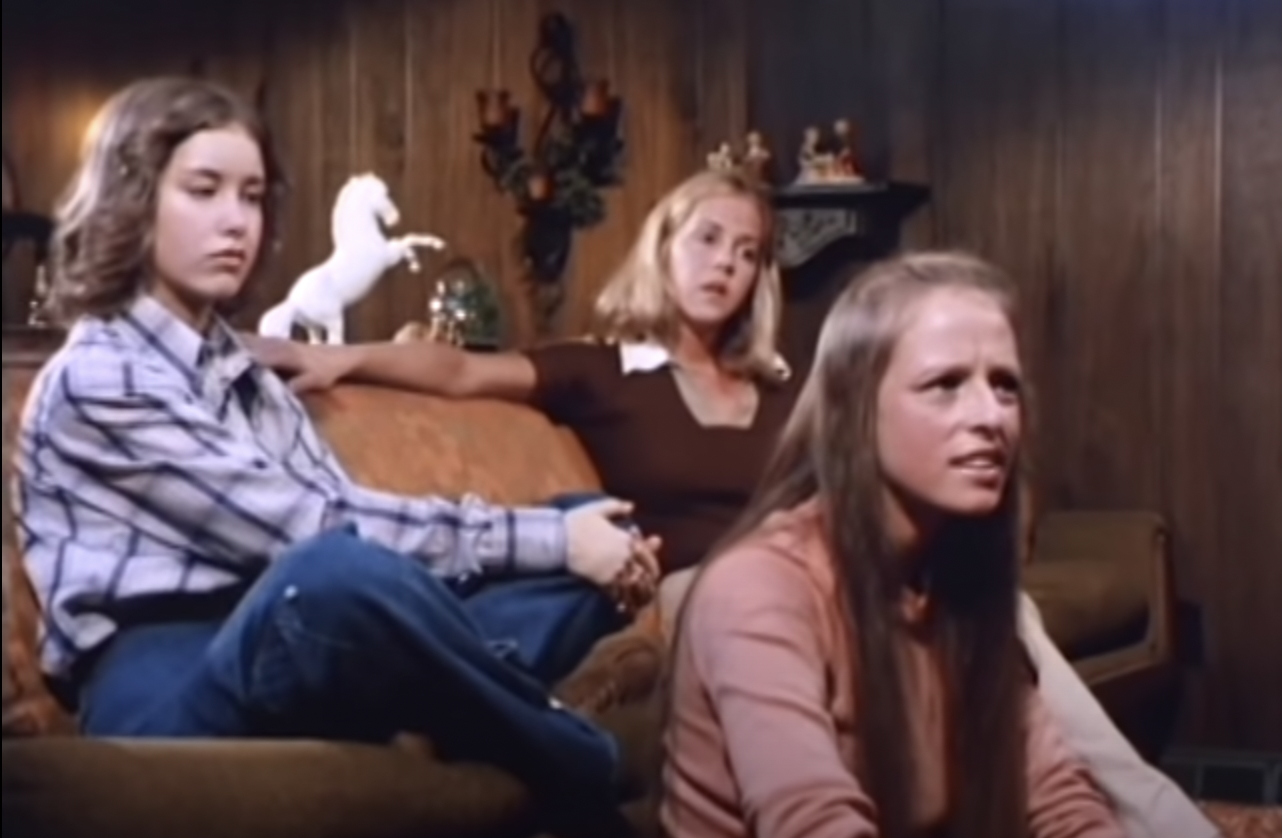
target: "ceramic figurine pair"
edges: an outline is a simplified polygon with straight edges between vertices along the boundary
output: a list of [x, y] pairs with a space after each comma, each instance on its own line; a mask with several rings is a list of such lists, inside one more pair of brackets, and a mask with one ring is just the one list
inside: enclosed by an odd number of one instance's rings
[[805, 130], [798, 158], [799, 172], [795, 182], [799, 185], [847, 184], [864, 182], [864, 177], [859, 169], [855, 148], [854, 128], [848, 119], [838, 119], [833, 126], [833, 140], [829, 142], [818, 127], [812, 126]]
[[716, 149], [707, 155], [706, 164], [709, 169], [723, 171], [741, 171], [760, 184], [770, 184], [773, 178], [771, 168], [772, 154], [766, 145], [762, 133], [754, 130], [746, 135], [742, 152], [738, 152], [730, 142], [724, 142]]

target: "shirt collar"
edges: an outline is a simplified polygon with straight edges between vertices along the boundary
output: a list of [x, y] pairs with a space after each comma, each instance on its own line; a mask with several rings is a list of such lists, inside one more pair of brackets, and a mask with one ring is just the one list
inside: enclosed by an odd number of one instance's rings
[[[624, 375], [639, 373], [654, 372], [665, 368], [671, 364], [673, 359], [669, 350], [660, 344], [652, 342], [620, 342], [619, 347], [621, 368]], [[776, 353], [773, 360], [775, 370], [781, 380], [786, 380], [791, 374], [791, 368], [782, 356]]]
[[622, 372], [626, 375], [636, 373], [657, 371], [664, 368], [670, 364], [672, 360], [671, 353], [664, 347], [655, 343], [641, 342], [624, 342], [619, 344], [620, 361]]
[[163, 357], [197, 387], [208, 369], [215, 363], [229, 380], [237, 378], [253, 366], [252, 357], [227, 323], [216, 316], [207, 335], [202, 335], [148, 293], [138, 294], [120, 317], [147, 346]]

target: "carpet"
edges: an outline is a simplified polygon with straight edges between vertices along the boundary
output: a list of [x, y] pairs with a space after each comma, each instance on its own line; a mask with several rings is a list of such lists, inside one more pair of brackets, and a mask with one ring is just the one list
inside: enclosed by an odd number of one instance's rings
[[1210, 802], [1205, 802], [1200, 805], [1214, 823], [1222, 830], [1225, 838], [1282, 838], [1282, 807], [1266, 807]]

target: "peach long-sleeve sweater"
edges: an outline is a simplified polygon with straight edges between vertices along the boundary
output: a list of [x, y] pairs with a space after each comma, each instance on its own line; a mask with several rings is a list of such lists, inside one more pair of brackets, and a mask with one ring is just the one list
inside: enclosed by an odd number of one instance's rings
[[[692, 593], [675, 658], [673, 711], [668, 732], [662, 821], [669, 838], [877, 838], [875, 806], [863, 789], [854, 762], [855, 710], [850, 692], [852, 658], [836, 591], [836, 580], [812, 510], [777, 515], [763, 530], [712, 563]], [[1035, 690], [1030, 690], [1028, 728], [1029, 834], [1035, 838], [1126, 838], [1123, 828], [1083, 765], [1069, 752]], [[924, 836], [941, 826], [947, 815], [943, 761], [944, 721], [942, 688], [929, 646], [908, 636], [911, 692], [912, 745], [922, 753], [916, 819]]]

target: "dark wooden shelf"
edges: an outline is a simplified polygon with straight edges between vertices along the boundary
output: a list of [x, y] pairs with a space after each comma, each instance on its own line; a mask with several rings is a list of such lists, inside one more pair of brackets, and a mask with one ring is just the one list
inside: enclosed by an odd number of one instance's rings
[[930, 189], [910, 182], [867, 182], [779, 187], [772, 191], [772, 202], [776, 215], [776, 258], [782, 270], [785, 300], [781, 345], [788, 360], [799, 373], [809, 368], [818, 331], [834, 299], [864, 264], [894, 254], [900, 247], [901, 230], [906, 219], [929, 201]]
[[772, 192], [773, 204], [779, 209], [802, 208], [839, 208], [868, 207], [899, 216], [906, 216], [924, 204], [930, 197], [930, 189], [923, 185], [891, 181], [887, 182], [864, 181], [860, 182], [807, 185], [789, 185], [775, 188]]
[[839, 184], [791, 185], [773, 189], [772, 202], [777, 214], [778, 227], [776, 247], [779, 263], [784, 270], [800, 268], [830, 246], [845, 242], [863, 242], [865, 250], [890, 252], [897, 247], [902, 222], [930, 199], [930, 189], [922, 185], [892, 181]]

